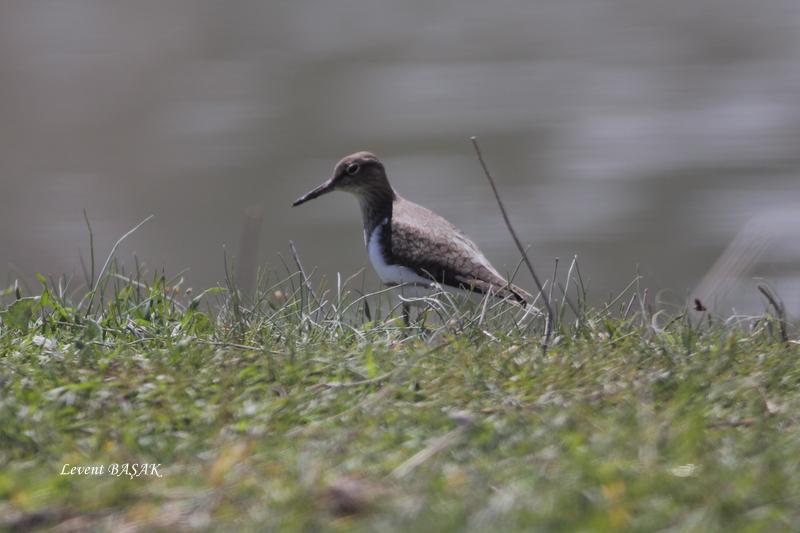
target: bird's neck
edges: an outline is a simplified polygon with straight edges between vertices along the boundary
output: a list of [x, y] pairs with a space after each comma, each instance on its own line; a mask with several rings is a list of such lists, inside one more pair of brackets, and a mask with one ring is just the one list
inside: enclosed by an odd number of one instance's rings
[[398, 197], [388, 182], [380, 186], [372, 187], [357, 194], [361, 210], [362, 220], [365, 236], [365, 244], [367, 244], [375, 229], [386, 220], [391, 220], [394, 202]]

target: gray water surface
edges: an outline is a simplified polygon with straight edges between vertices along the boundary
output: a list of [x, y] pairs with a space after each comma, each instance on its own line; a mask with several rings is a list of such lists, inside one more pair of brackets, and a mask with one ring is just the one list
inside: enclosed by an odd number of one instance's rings
[[[224, 283], [223, 245], [229, 257], [247, 255], [240, 245], [247, 207], [259, 205], [264, 217], [259, 237], [246, 245], [261, 265], [281, 265], [279, 253], [291, 263], [288, 241], [293, 239], [305, 266], [317, 278], [349, 277], [367, 264], [369, 285], [379, 288], [364, 249], [357, 202], [346, 194], [333, 194], [292, 210], [291, 202], [326, 179], [341, 156], [367, 149], [381, 157], [397, 192], [453, 221], [475, 240], [499, 270], [514, 269], [519, 259], [468, 139], [477, 135], [520, 238], [529, 247], [540, 276], [548, 279], [557, 256], [563, 273], [575, 255], [596, 303], [625, 288], [639, 272], [652, 295], [665, 287], [685, 299], [739, 234], [725, 289], [711, 283], [719, 312], [758, 312], [764, 308], [755, 286], [761, 280], [775, 286], [794, 314], [800, 310], [800, 3], [792, 0], [666, 2], [651, 0], [592, 0], [411, 3], [361, 0], [293, 2], [166, 1], [153, 3], [98, 0], [10, 1], [0, 6], [0, 278], [7, 287], [16, 279], [31, 280], [34, 269], [48, 276], [80, 270], [80, 256], [89, 257], [89, 236], [82, 210], [88, 210], [99, 264], [122, 235], [151, 214], [156, 216], [121, 245], [117, 257], [132, 270], [135, 256], [150, 269], [175, 274], [188, 267], [182, 287], [205, 288]], [[516, 282], [532, 291], [530, 276], [520, 271]]]

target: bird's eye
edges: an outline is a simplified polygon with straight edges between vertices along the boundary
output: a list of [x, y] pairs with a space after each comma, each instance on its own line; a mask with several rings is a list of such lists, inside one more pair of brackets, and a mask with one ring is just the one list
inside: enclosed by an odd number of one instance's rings
[[360, 169], [360, 165], [356, 163], [355, 163], [348, 165], [348, 166], [346, 170], [349, 175], [353, 175], [357, 173]]

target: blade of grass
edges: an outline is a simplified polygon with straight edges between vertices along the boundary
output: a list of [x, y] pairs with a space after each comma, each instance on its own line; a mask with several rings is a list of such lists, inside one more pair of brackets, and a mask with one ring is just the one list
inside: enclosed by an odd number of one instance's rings
[[[95, 296], [98, 288], [102, 279], [103, 274], [115, 255], [117, 249], [123, 241], [137, 230], [144, 224], [154, 217], [154, 215], [150, 215], [120, 238], [115, 244], [112, 249], [102, 268], [98, 274], [96, 282], [93, 281], [91, 292], [89, 296], [89, 301], [87, 307], [87, 317], [92, 308]], [[92, 265], [94, 265], [94, 254], [92, 251]], [[92, 266], [92, 278], [94, 278], [94, 266]]]

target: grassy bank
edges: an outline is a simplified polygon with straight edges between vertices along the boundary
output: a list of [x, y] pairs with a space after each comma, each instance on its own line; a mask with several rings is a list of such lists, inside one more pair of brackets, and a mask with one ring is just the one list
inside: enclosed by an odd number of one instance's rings
[[781, 321], [769, 314], [749, 320], [727, 320], [644, 301], [631, 291], [600, 309], [585, 307], [579, 284], [569, 284], [555, 301], [557, 316], [550, 348], [542, 349], [543, 319], [501, 302], [462, 306], [441, 298], [413, 311], [407, 327], [387, 294], [362, 295], [359, 279], [323, 287], [308, 287], [298, 274], [276, 283], [264, 278], [253, 300], [237, 296], [231, 280], [226, 291], [187, 296], [162, 275], [116, 275], [112, 268], [85, 298], [72, 297], [65, 281], [43, 279], [34, 296], [6, 292], [0, 332], [0, 528], [16, 531], [616, 531], [800, 531], [800, 346], [783, 338]]

